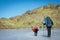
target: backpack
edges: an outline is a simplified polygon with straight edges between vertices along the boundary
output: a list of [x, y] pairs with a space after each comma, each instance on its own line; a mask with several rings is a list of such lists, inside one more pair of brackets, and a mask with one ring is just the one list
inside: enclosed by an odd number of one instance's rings
[[50, 17], [46, 17], [45, 20], [45, 25], [49, 27], [51, 27], [53, 24], [52, 19], [51, 21]]

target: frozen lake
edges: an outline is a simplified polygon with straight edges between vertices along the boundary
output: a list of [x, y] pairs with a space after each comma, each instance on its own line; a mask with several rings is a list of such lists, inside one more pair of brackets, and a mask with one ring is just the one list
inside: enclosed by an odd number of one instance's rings
[[0, 40], [60, 40], [60, 29], [52, 29], [52, 34], [50, 38], [48, 37], [47, 36], [47, 31], [48, 30], [44, 29], [45, 30], [39, 29], [38, 36], [34, 36], [33, 31], [31, 29], [25, 28], [26, 29], [20, 28], [22, 29], [0, 29]]

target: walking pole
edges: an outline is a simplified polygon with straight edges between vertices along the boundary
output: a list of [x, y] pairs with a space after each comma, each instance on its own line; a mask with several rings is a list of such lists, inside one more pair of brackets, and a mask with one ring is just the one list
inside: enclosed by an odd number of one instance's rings
[[[51, 29], [51, 36], [53, 35], [54, 36], [53, 40], [55, 40], [54, 28], [53, 26]], [[53, 38], [49, 38], [51, 39]]]
[[44, 37], [44, 27], [42, 23], [42, 27], [43, 35]]
[[54, 27], [52, 27], [54, 36], [55, 37], [54, 31]]

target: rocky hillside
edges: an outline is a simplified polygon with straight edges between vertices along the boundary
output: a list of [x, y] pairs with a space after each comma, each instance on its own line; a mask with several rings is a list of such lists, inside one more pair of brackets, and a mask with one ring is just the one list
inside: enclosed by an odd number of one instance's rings
[[26, 27], [24, 28], [29, 27], [36, 26], [40, 27], [44, 26], [42, 24], [44, 20], [44, 17], [49, 16], [51, 17], [54, 23], [54, 27], [56, 28], [60, 28], [60, 4], [56, 5], [57, 4], [47, 4], [49, 5], [45, 5], [35, 9], [26, 11], [23, 15], [19, 15], [14, 17], [8, 18], [10, 19], [4, 18], [0, 18], [0, 28], [17, 28]]

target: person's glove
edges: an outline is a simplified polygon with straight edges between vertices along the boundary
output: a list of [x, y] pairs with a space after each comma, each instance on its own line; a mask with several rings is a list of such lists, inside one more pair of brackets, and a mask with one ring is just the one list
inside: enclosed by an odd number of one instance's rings
[[42, 24], [45, 25], [45, 23]]

